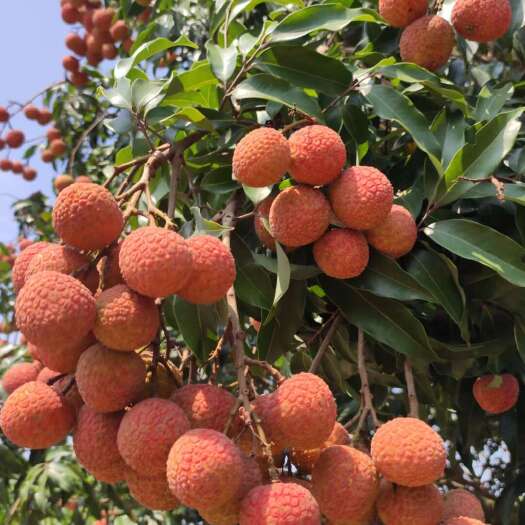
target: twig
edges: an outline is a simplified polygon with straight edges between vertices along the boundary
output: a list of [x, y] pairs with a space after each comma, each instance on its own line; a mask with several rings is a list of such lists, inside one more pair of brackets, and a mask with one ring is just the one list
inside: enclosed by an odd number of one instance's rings
[[333, 319], [327, 332], [310, 367], [309, 372], [315, 374], [319, 367], [326, 351], [327, 350], [335, 332], [340, 321], [340, 316], [338, 313]]
[[267, 362], [254, 359], [245, 356], [244, 360], [247, 365], [259, 367], [265, 370], [276, 380], [277, 384], [282, 383], [286, 378], [275, 368], [271, 364]]
[[309, 117], [302, 119], [287, 125], [280, 130], [283, 135], [290, 131], [309, 125], [315, 124], [316, 123], [316, 119], [312, 117]]
[[415, 418], [419, 418], [419, 405], [415, 385], [413, 371], [410, 361], [406, 358], [404, 365], [404, 372], [407, 389], [408, 398], [409, 404], [409, 416]]
[[67, 172], [70, 173], [74, 164], [74, 160], [82, 144], [89, 134], [103, 121], [106, 116], [105, 112], [101, 113], [103, 114], [98, 115], [93, 121], [83, 132], [76, 143], [71, 152], [68, 162], [67, 168]]

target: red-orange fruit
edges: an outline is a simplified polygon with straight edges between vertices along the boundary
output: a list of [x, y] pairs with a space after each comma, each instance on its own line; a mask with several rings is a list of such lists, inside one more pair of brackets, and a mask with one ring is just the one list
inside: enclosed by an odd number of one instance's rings
[[43, 108], [39, 110], [39, 114], [37, 120], [40, 125], [46, 125], [50, 123], [53, 117], [52, 113], [46, 108]]
[[70, 81], [73, 85], [77, 87], [81, 87], [85, 86], [88, 82], [89, 80], [88, 76], [85, 72], [81, 71], [77, 71], [79, 72], [73, 72], [70, 76]]
[[36, 242], [31, 239], [25, 238], [21, 237], [23, 238], [19, 238], [18, 247], [19, 245], [19, 250], [22, 251]]
[[384, 525], [439, 525], [443, 511], [443, 498], [437, 487], [433, 485], [427, 485], [415, 488], [399, 487], [394, 486], [389, 483], [384, 483], [381, 487], [380, 493], [377, 504], [378, 514]]
[[80, 64], [77, 58], [71, 55], [69, 55], [64, 57], [62, 62], [63, 66], [66, 71], [75, 72], [79, 70], [79, 66]]
[[184, 505], [202, 510], [210, 509], [224, 504], [233, 498], [239, 490], [243, 467], [241, 452], [224, 434], [210, 429], [192, 429], [177, 440], [170, 451], [167, 463], [167, 477], [170, 490]]
[[368, 230], [376, 227], [384, 221], [391, 209], [393, 200], [393, 188], [387, 177], [380, 171], [373, 167], [365, 166], [355, 166], [347, 169], [330, 187], [329, 196], [331, 205], [338, 219], [351, 229], [360, 230]]
[[124, 240], [120, 249], [119, 264], [122, 275], [127, 285], [135, 291], [151, 298], [166, 297], [179, 291], [190, 278], [193, 268], [191, 251], [187, 242], [178, 234], [170, 230], [153, 226], [136, 229]]
[[123, 460], [113, 464], [106, 469], [100, 469], [88, 471], [94, 478], [100, 482], [106, 483], [112, 485], [125, 480], [127, 473], [129, 469]]
[[403, 256], [410, 252], [413, 248], [417, 239], [417, 226], [415, 221], [410, 212], [402, 206], [394, 204], [384, 222], [373, 229], [366, 232], [366, 237], [371, 246], [384, 254], [394, 258], [398, 258]]
[[98, 269], [99, 273], [103, 275], [103, 284], [104, 290], [120, 284], [124, 283], [119, 264], [119, 256], [122, 242], [112, 245], [109, 250], [106, 258], [99, 262]]
[[83, 38], [79, 35], [75, 33], [69, 33], [65, 39], [65, 44], [67, 48], [76, 54], [82, 56], [86, 54], [87, 49], [86, 44]]
[[431, 15], [420, 18], [411, 24], [403, 31], [400, 42], [400, 53], [403, 61], [412, 62], [431, 71], [438, 70], [448, 62], [455, 44], [455, 37], [453, 29], [449, 22], [440, 16]]
[[38, 347], [37, 347], [31, 343], [27, 342], [25, 336], [21, 335], [20, 345], [24, 344], [27, 345], [27, 350], [33, 361], [41, 361], [41, 360]]
[[119, 429], [117, 439], [118, 448], [123, 459], [132, 469], [141, 474], [149, 476], [163, 474], [166, 469], [166, 463], [173, 444], [184, 434], [190, 430], [190, 424], [182, 409], [172, 401], [160, 398], [149, 398], [139, 403], [126, 412]]
[[36, 381], [37, 381], [48, 384], [54, 379], [58, 376], [61, 375], [60, 373], [47, 367], [43, 367], [40, 371], [37, 376]]
[[321, 516], [318, 504], [310, 492], [305, 488], [295, 483], [273, 483], [269, 485], [261, 485], [251, 490], [242, 502], [240, 514], [240, 525], [265, 525], [282, 524], [305, 525], [319, 525], [321, 521]]
[[102, 8], [94, 11], [92, 19], [94, 27], [103, 30], [109, 30], [112, 24], [113, 18], [116, 12], [111, 8]]
[[8, 110], [5, 107], [1, 106], [0, 107], [0, 122], [8, 122], [10, 117]]
[[97, 317], [93, 331], [97, 339], [106, 346], [114, 350], [127, 351], [133, 351], [149, 344], [155, 337], [160, 326], [159, 311], [153, 299], [140, 295], [123, 284], [119, 284], [100, 293], [96, 298]]
[[333, 521], [356, 520], [366, 517], [376, 500], [379, 490], [379, 478], [373, 462], [369, 456], [358, 450], [351, 447], [340, 445], [336, 445], [323, 450], [312, 472], [313, 493], [320, 507], [322, 513]]
[[94, 183], [94, 182], [91, 178], [91, 177], [84, 175], [80, 175], [75, 178], [75, 181], [81, 183]]
[[273, 251], [275, 250], [275, 240], [270, 232], [269, 217], [271, 206], [274, 200], [274, 196], [269, 196], [258, 204], [255, 209], [254, 218], [254, 224], [255, 232], [260, 241], [264, 246]]
[[500, 375], [486, 375], [478, 378], [474, 384], [473, 389], [473, 394], [480, 407], [489, 414], [500, 414], [512, 409], [515, 405], [518, 399], [520, 389], [518, 380], [512, 374], [502, 374]]
[[339, 229], [329, 231], [314, 244], [313, 252], [316, 263], [325, 274], [332, 277], [340, 279], [347, 279], [356, 277], [362, 273], [367, 267], [369, 260], [369, 248], [365, 236], [361, 232], [348, 229]]
[[86, 404], [98, 412], [111, 412], [120, 410], [140, 398], [143, 392], [146, 375], [146, 366], [138, 354], [131, 352], [117, 352], [108, 349], [99, 344], [95, 344], [82, 353], [78, 362], [76, 372], [76, 378], [79, 391]]
[[51, 150], [49, 149], [44, 149], [41, 154], [41, 158], [42, 162], [47, 163], [49, 163], [53, 162], [55, 158]]
[[485, 520], [485, 514], [480, 500], [473, 494], [467, 490], [463, 489], [455, 489], [446, 493], [444, 497], [444, 510], [442, 520], [445, 522], [450, 519], [462, 516], [481, 521], [483, 523]]
[[443, 522], [443, 525], [486, 525], [484, 522], [473, 518], [464, 516], [459, 516], [461, 517], [457, 517], [451, 518]]
[[5, 137], [5, 141], [10, 148], [19, 148], [24, 143], [25, 137], [23, 132], [19, 130], [10, 130]]
[[24, 114], [27, 118], [31, 120], [35, 120], [39, 117], [40, 113], [40, 111], [35, 105], [31, 104], [28, 105], [24, 107]]
[[61, 131], [54, 127], [50, 127], [46, 132], [46, 137], [48, 141], [49, 142], [53, 141], [53, 140], [61, 138]]
[[15, 292], [16, 294], [21, 290], [25, 283], [27, 270], [32, 258], [41, 251], [48, 247], [50, 244], [46, 242], [37, 242], [29, 246], [21, 253], [17, 257], [12, 272], [12, 279]]
[[428, 8], [428, 0], [379, 0], [379, 12], [388, 24], [394, 27], [402, 28], [407, 26], [419, 18], [424, 16]]
[[116, 47], [111, 43], [104, 43], [102, 46], [102, 52], [101, 50], [102, 57], [106, 59], [111, 60], [115, 59], [118, 53]]
[[130, 53], [131, 50], [134, 44], [134, 40], [131, 38], [126, 38], [122, 43], [122, 47], [126, 53]]
[[242, 184], [252, 187], [263, 187], [272, 185], [280, 181], [289, 168], [291, 161], [290, 147], [285, 137], [278, 130], [263, 127], [250, 132], [238, 143], [234, 151], [232, 169], [233, 178]]
[[5, 147], [5, 143], [4, 139], [0, 138], [0, 150], [3, 150]]
[[116, 42], [119, 41], [123, 41], [130, 36], [130, 31], [128, 25], [122, 20], [118, 20], [111, 26], [110, 31], [112, 39]]
[[37, 171], [34, 169], [27, 166], [26, 166], [23, 171], [22, 175], [25, 181], [31, 181], [35, 179], [37, 175]]
[[212, 304], [223, 298], [234, 283], [236, 276], [235, 261], [231, 252], [219, 239], [209, 235], [198, 235], [190, 238], [187, 242], [192, 258], [192, 265], [191, 276], [187, 283], [176, 293], [183, 299], [194, 304]]
[[78, 415], [79, 411], [85, 405], [81, 397], [75, 382], [75, 379], [73, 375], [67, 375], [55, 380], [51, 386], [57, 392], [63, 396], [65, 400], [71, 407], [74, 411], [75, 415]]
[[15, 364], [6, 370], [1, 379], [1, 385], [7, 394], [11, 394], [15, 390], [22, 385], [31, 381], [35, 381], [41, 368], [40, 364], [36, 362], [24, 362]]
[[378, 470], [388, 481], [407, 487], [416, 487], [430, 484], [439, 479], [443, 474], [446, 462], [446, 452], [442, 438], [427, 423], [415, 418], [404, 418], [400, 417], [387, 422], [378, 429], [371, 442], [371, 455]]
[[316, 241], [325, 233], [329, 226], [331, 210], [328, 201], [320, 191], [304, 185], [300, 185], [287, 188], [278, 195], [273, 202], [270, 209], [269, 221], [271, 234], [278, 241], [286, 246], [295, 247], [307, 245]]
[[0, 170], [5, 171], [11, 171], [12, 167], [12, 162], [8, 159], [4, 159], [0, 160]]
[[62, 174], [64, 175], [59, 175], [54, 179], [53, 184], [57, 192], [59, 193], [64, 189], [74, 183], [75, 181], [72, 176], [67, 174]]
[[339, 135], [329, 127], [320, 125], [311, 125], [303, 128], [292, 134], [289, 140], [292, 159], [292, 164], [290, 170], [291, 175], [297, 182], [316, 186], [330, 183], [339, 176], [346, 162], [347, 155], [345, 146]]
[[71, 276], [51, 271], [42, 271], [29, 278], [20, 292], [16, 301], [16, 320], [19, 330], [26, 336], [29, 341], [38, 346], [62, 346], [79, 342], [90, 332], [94, 325], [96, 314], [95, 300], [89, 290], [80, 282]]
[[180, 503], [171, 492], [168, 485], [165, 473], [149, 476], [145, 476], [134, 471], [128, 467], [125, 478], [131, 496], [141, 505], [151, 510], [167, 511], [172, 510], [180, 506]]
[[52, 153], [55, 157], [59, 157], [63, 155], [67, 150], [67, 146], [65, 142], [61, 139], [57, 139], [53, 141], [52, 141], [49, 147]]
[[92, 66], [93, 67], [97, 67], [103, 59], [102, 52], [92, 52], [88, 50], [87, 55], [86, 54], [88, 64]]
[[63, 190], [58, 196], [53, 211], [53, 225], [57, 233], [64, 242], [81, 250], [94, 250], [103, 248], [118, 238], [122, 230], [124, 223], [123, 215], [116, 201], [110, 192], [104, 187], [91, 183], [74, 183]]
[[86, 36], [86, 41], [87, 51], [88, 55], [100, 55], [102, 50], [102, 41], [96, 38], [93, 34], [90, 34]]
[[479, 42], [487, 42], [496, 40], [505, 35], [510, 28], [512, 21], [512, 8], [510, 0], [456, 0], [452, 13], [452, 23], [457, 32], [467, 40]]
[[13, 173], [18, 174], [19, 174], [23, 173], [24, 169], [24, 168], [23, 164], [19, 161], [13, 161], [12, 164], [11, 168]]
[[75, 418], [74, 411], [61, 395], [44, 383], [32, 381], [20, 386], [7, 398], [0, 413], [0, 426], [6, 437], [17, 446], [35, 449], [47, 448], [63, 440], [72, 428]]
[[80, 21], [81, 15], [77, 9], [72, 5], [66, 2], [62, 7], [61, 12], [61, 16], [63, 20], [66, 24], [74, 24]]

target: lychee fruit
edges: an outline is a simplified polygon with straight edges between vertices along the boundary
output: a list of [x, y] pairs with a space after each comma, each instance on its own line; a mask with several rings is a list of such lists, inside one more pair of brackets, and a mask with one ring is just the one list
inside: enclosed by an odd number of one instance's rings
[[122, 242], [112, 245], [108, 251], [105, 259], [101, 260], [97, 268], [100, 274], [103, 275], [103, 288], [106, 289], [111, 288], [119, 284], [124, 283], [119, 264], [119, 256]]
[[8, 110], [5, 107], [1, 106], [0, 107], [0, 122], [4, 123], [9, 121], [10, 117]]
[[151, 510], [166, 511], [172, 510], [180, 506], [180, 503], [171, 492], [168, 485], [165, 473], [149, 476], [142, 475], [128, 468], [125, 478], [131, 496], [141, 505]]
[[1, 386], [7, 394], [11, 394], [15, 390], [22, 385], [31, 381], [35, 381], [42, 367], [41, 363], [35, 362], [25, 362], [21, 363], [16, 363], [6, 370], [1, 379]]
[[29, 167], [30, 166], [25, 166], [23, 171], [22, 176], [24, 180], [29, 181], [33, 181], [36, 177], [38, 172], [34, 169]]
[[12, 279], [15, 292], [16, 294], [21, 290], [25, 283], [27, 270], [32, 258], [38, 253], [48, 247], [50, 244], [46, 242], [37, 242], [32, 244], [25, 249], [17, 257], [12, 272]]
[[38, 346], [54, 346], [61, 347], [78, 343], [90, 332], [94, 325], [96, 316], [95, 300], [89, 290], [80, 282], [71, 276], [51, 271], [42, 271], [29, 278], [20, 292], [16, 301], [16, 320], [18, 328], [30, 342]]
[[406, 418], [400, 417], [387, 422], [378, 429], [371, 442], [371, 455], [378, 470], [388, 481], [407, 487], [416, 487], [432, 483], [440, 478], [443, 474], [446, 462], [446, 452], [442, 438], [427, 423], [415, 418]]
[[58, 376], [61, 375], [60, 373], [47, 367], [45, 367], [40, 370], [36, 379], [36, 381], [37, 381], [48, 384], [54, 379]]
[[93, 23], [94, 27], [103, 30], [109, 30], [112, 24], [113, 18], [116, 12], [111, 8], [101, 8], [96, 10], [93, 14]]
[[24, 169], [24, 165], [19, 161], [14, 161], [12, 162], [12, 166], [11, 168], [13, 173], [18, 174], [19, 174], [23, 173]]
[[88, 74], [83, 71], [74, 71], [76, 72], [72, 72], [69, 78], [70, 82], [75, 86], [80, 88], [84, 86], [88, 83], [89, 79]]
[[133, 351], [149, 344], [155, 337], [160, 326], [160, 320], [159, 311], [153, 299], [140, 295], [123, 284], [119, 284], [100, 293], [96, 298], [97, 316], [93, 331], [97, 339], [104, 345], [110, 349], [124, 351]]
[[192, 253], [186, 241], [178, 234], [170, 230], [153, 226], [136, 229], [124, 240], [120, 249], [119, 264], [122, 275], [127, 285], [138, 293], [153, 298], [170, 296], [179, 291], [188, 281], [192, 272]]
[[43, 108], [39, 110], [39, 114], [37, 120], [40, 125], [46, 125], [51, 122], [53, 118], [53, 114], [47, 108]]
[[386, 255], [395, 258], [401, 257], [409, 253], [413, 248], [417, 239], [417, 226], [415, 221], [410, 212], [402, 206], [394, 204], [385, 220], [378, 226], [373, 229], [366, 232], [366, 237], [371, 246]]
[[242, 502], [240, 514], [240, 525], [270, 525], [277, 524], [312, 525], [319, 525], [321, 521], [319, 506], [310, 492], [305, 488], [295, 483], [278, 483], [267, 485], [261, 485], [251, 490]]
[[118, 53], [116, 47], [111, 43], [105, 43], [102, 45], [102, 49], [101, 54], [104, 59], [111, 60], [115, 59]]
[[475, 382], [473, 388], [473, 394], [480, 407], [486, 412], [490, 414], [500, 414], [512, 409], [518, 400], [519, 392], [519, 382], [512, 374], [502, 374], [500, 375], [486, 375], [478, 378]]
[[12, 169], [12, 161], [11, 161], [8, 159], [1, 159], [0, 162], [0, 170], [3, 171], [11, 171]]
[[223, 298], [234, 283], [236, 276], [235, 261], [231, 252], [218, 238], [208, 235], [197, 235], [187, 241], [192, 257], [192, 264], [191, 277], [187, 282], [176, 294], [192, 304], [212, 304]]
[[479, 42], [487, 42], [496, 40], [505, 35], [510, 28], [512, 21], [512, 8], [509, 0], [456, 0], [452, 13], [452, 23], [457, 32], [467, 40]]
[[329, 192], [330, 203], [337, 218], [348, 227], [357, 230], [368, 230], [376, 227], [385, 220], [392, 206], [393, 198], [393, 188], [387, 177], [380, 171], [373, 167], [365, 166], [355, 166], [347, 169], [330, 187]]
[[121, 460], [104, 469], [90, 470], [86, 469], [95, 479], [101, 482], [113, 485], [114, 484], [124, 481], [128, 472], [129, 468], [123, 460]]
[[74, 24], [80, 21], [81, 16], [78, 10], [72, 5], [66, 2], [61, 9], [61, 16], [63, 20], [67, 24]]
[[53, 140], [61, 138], [61, 131], [54, 127], [50, 127], [47, 131], [46, 133], [46, 137], [48, 141], [49, 142], [53, 141]]
[[[59, 193], [64, 189], [74, 183], [75, 181], [72, 176], [67, 174], [63, 174], [58, 176], [54, 179], [53, 184], [57, 192]], [[57, 140], [61, 140], [59, 139], [54, 139]]]
[[59, 193], [53, 211], [53, 225], [57, 233], [65, 243], [82, 250], [95, 250], [103, 248], [118, 238], [122, 230], [124, 223], [123, 215], [115, 199], [107, 189], [99, 185], [91, 183], [74, 183]]
[[290, 167], [291, 157], [290, 147], [288, 142], [281, 132], [271, 128], [262, 127], [250, 132], [238, 143], [234, 151], [232, 169], [233, 178], [242, 184], [252, 187], [261, 187], [270, 186], [280, 181]]
[[184, 505], [202, 510], [219, 507], [235, 497], [240, 487], [243, 467], [241, 452], [224, 434], [210, 429], [192, 429], [177, 440], [170, 451], [167, 463], [167, 477], [170, 490]]
[[78, 55], [83, 56], [86, 54], [87, 49], [85, 41], [81, 36], [75, 33], [69, 33], [65, 39], [65, 44], [68, 49]]
[[76, 177], [75, 181], [81, 183], [94, 183], [94, 182], [90, 176], [82, 175]]
[[51, 387], [41, 382], [32, 381], [18, 387], [7, 399], [0, 413], [0, 427], [8, 439], [18, 446], [35, 449], [42, 449], [47, 448], [63, 440], [71, 429], [74, 423], [75, 415], [73, 410], [67, 402]]
[[125, 40], [130, 35], [130, 31], [126, 23], [122, 20], [118, 20], [111, 26], [110, 31], [112, 39], [116, 42]]
[[111, 412], [123, 409], [129, 404], [139, 398], [143, 391], [146, 374], [146, 366], [138, 354], [131, 352], [119, 352], [110, 350], [99, 344], [95, 344], [82, 353], [77, 365], [76, 378], [79, 391], [86, 404], [93, 409], [99, 412]]
[[79, 70], [80, 63], [79, 62], [77, 58], [71, 55], [68, 55], [63, 58], [62, 64], [63, 66], [66, 71], [75, 72]]
[[167, 459], [172, 446], [180, 437], [190, 429], [190, 423], [181, 408], [172, 401], [159, 398], [149, 398], [137, 404], [126, 413], [119, 428], [117, 439], [118, 448], [123, 459], [132, 469], [141, 474], [149, 476], [165, 473]]
[[49, 146], [49, 148], [54, 157], [61, 157], [67, 150], [67, 146], [65, 142], [61, 139], [54, 139]]
[[269, 221], [271, 234], [275, 239], [286, 246], [295, 247], [307, 245], [316, 241], [325, 233], [329, 226], [331, 210], [327, 199], [319, 190], [303, 185], [289, 187], [282, 191], [273, 202], [270, 209]]
[[261, 243], [267, 248], [275, 252], [275, 240], [270, 232], [269, 219], [270, 209], [275, 197], [269, 196], [258, 204], [254, 213], [254, 224], [255, 232]]
[[24, 143], [25, 137], [23, 132], [19, 130], [10, 130], [5, 137], [5, 141], [10, 148], [19, 148]]
[[379, 0], [379, 12], [388, 24], [394, 27], [402, 28], [407, 26], [419, 18], [425, 16], [428, 6], [428, 0]]
[[339, 279], [347, 279], [356, 277], [362, 273], [367, 267], [369, 260], [369, 249], [366, 238], [362, 232], [348, 229], [339, 229], [329, 231], [314, 244], [313, 252], [315, 260], [320, 269], [327, 275]]
[[39, 109], [34, 105], [32, 104], [28, 104], [24, 109], [24, 114], [27, 118], [31, 120], [35, 120], [39, 117], [40, 113]]
[[48, 147], [47, 149], [43, 150], [41, 154], [41, 160], [45, 163], [49, 163], [53, 162], [55, 158], [52, 152]]
[[293, 179], [300, 183], [318, 186], [327, 184], [335, 180], [341, 173], [347, 160], [346, 148], [338, 133], [326, 126], [318, 125], [310, 125], [302, 128], [292, 134], [289, 140], [292, 159], [290, 173]]
[[485, 519], [485, 514], [480, 500], [473, 494], [469, 491], [464, 489], [453, 489], [446, 493], [444, 497], [444, 510], [442, 518], [442, 521], [446, 522], [449, 519], [462, 516], [479, 520], [484, 523]]
[[403, 61], [414, 63], [431, 71], [438, 70], [448, 62], [455, 44], [455, 37], [453, 29], [449, 22], [440, 16], [429, 15], [418, 19], [407, 27], [402, 34], [400, 42], [400, 53]]
[[447, 520], [443, 522], [443, 525], [486, 525], [485, 523], [479, 520], [472, 518], [464, 516], [459, 516], [461, 517], [454, 517]]

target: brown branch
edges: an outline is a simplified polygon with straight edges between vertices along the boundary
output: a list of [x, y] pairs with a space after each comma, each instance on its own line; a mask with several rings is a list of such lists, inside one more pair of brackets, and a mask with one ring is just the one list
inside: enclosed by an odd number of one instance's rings
[[283, 135], [298, 128], [304, 127], [306, 126], [315, 124], [318, 121], [314, 118], [312, 117], [308, 117], [306, 118], [305, 118], [289, 124], [284, 127], [280, 130]]
[[71, 152], [68, 162], [67, 168], [67, 172], [70, 173], [73, 167], [75, 157], [79, 150], [82, 144], [89, 134], [103, 121], [106, 116], [105, 111], [101, 114], [97, 115], [93, 121], [83, 132], [76, 143]]
[[408, 398], [409, 404], [409, 416], [415, 418], [419, 418], [419, 405], [415, 385], [413, 371], [410, 361], [406, 358], [404, 365], [404, 372], [407, 389]]
[[335, 332], [340, 321], [340, 316], [338, 313], [332, 320], [329, 328], [326, 334], [310, 367], [309, 372], [313, 374], [317, 373], [319, 367], [326, 351], [327, 350]]
[[285, 377], [275, 368], [271, 364], [267, 362], [254, 359], [245, 356], [244, 360], [247, 365], [252, 366], [259, 367], [265, 370], [274, 378], [278, 385], [284, 381]]

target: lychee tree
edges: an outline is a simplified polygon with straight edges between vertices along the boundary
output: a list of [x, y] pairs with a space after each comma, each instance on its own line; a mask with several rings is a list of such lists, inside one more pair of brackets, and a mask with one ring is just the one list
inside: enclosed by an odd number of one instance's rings
[[[224, 523], [253, 523], [283, 509], [279, 499], [301, 501], [303, 514], [292, 515], [298, 525], [365, 523], [429, 525], [464, 523], [518, 524], [524, 522], [525, 406], [519, 389], [525, 379], [525, 202], [523, 133], [525, 36], [520, 0], [394, 1], [199, 1], [63, 0], [60, 10], [73, 32], [66, 38], [65, 77], [29, 100], [0, 107], [0, 169], [4, 176], [51, 177], [57, 199], [35, 193], [12, 205], [20, 239], [0, 247], [0, 311], [5, 339], [0, 350], [4, 404], [0, 412], [0, 523]], [[29, 143], [18, 120], [25, 117], [46, 126], [44, 143]], [[49, 172], [36, 175], [30, 164], [34, 154], [51, 163]], [[341, 487], [346, 476], [357, 482], [359, 495], [347, 495]], [[44, 432], [24, 421], [48, 421]], [[393, 484], [378, 487], [378, 475]]]

